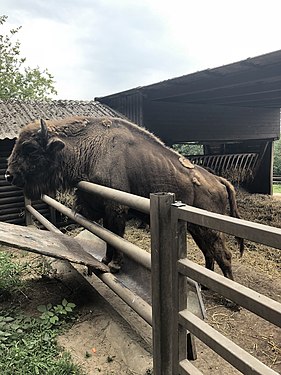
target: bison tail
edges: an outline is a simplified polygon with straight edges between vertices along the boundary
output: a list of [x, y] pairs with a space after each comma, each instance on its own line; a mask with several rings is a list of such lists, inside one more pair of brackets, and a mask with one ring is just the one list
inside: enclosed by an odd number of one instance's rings
[[[230, 207], [230, 216], [237, 218], [240, 218], [240, 216], [237, 205], [236, 199], [236, 195], [235, 190], [232, 184], [227, 180], [220, 176], [218, 177], [221, 183], [225, 186], [227, 190], [229, 203]], [[239, 246], [240, 254], [241, 258], [244, 252], [244, 239], [239, 237], [235, 237], [236, 240]]]

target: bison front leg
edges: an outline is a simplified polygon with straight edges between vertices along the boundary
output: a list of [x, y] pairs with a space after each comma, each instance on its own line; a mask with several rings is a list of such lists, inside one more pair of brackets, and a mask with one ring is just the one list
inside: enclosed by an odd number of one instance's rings
[[[121, 237], [124, 236], [126, 220], [127, 211], [124, 207], [116, 205], [111, 205], [105, 209], [105, 216], [103, 222], [104, 227], [114, 233]], [[119, 271], [121, 267], [123, 258], [123, 254], [118, 250], [111, 246], [112, 245], [107, 244], [106, 254], [102, 261], [109, 266], [112, 273], [115, 273]]]

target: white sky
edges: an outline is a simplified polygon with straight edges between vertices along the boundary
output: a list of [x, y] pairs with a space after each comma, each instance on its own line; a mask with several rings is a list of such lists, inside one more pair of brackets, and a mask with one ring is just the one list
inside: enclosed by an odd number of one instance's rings
[[107, 95], [132, 88], [149, 84], [205, 69], [212, 68], [281, 49], [280, 25], [281, 13], [281, 0], [109, 0], [1, 0], [0, 14], [9, 16], [6, 26], [10, 28], [22, 25], [17, 37], [21, 44], [21, 55], [27, 59], [26, 66], [45, 68], [54, 76], [58, 93], [57, 99], [91, 100], [95, 97]]

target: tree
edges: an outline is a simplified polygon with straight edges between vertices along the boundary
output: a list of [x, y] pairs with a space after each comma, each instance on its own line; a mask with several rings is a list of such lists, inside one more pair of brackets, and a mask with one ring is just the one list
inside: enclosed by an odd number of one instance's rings
[[276, 175], [281, 175], [281, 139], [280, 139], [274, 142], [274, 155], [273, 170], [273, 174]]
[[[52, 95], [56, 95], [57, 93], [54, 86], [54, 77], [49, 73], [47, 69], [41, 70], [37, 67], [35, 68], [25, 67], [26, 59], [20, 56], [20, 43], [18, 40], [14, 41], [12, 40], [21, 28], [21, 26], [14, 29], [11, 29], [7, 35], [0, 33], [0, 99], [15, 99], [26, 100], [24, 99], [41, 100], [48, 99]], [[8, 17], [4, 15], [5, 16], [0, 16], [0, 26], [2, 26], [6, 21]]]
[[173, 147], [176, 151], [183, 155], [202, 155], [204, 154], [203, 149], [203, 145], [198, 144], [194, 143], [183, 143], [181, 144], [174, 144]]

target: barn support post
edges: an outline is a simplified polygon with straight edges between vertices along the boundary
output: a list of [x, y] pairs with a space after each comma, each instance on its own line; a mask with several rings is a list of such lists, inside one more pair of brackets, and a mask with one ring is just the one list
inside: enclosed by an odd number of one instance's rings
[[152, 311], [153, 333], [153, 371], [154, 375], [169, 375], [177, 373], [178, 365], [178, 344], [177, 329], [178, 323], [177, 318], [178, 314], [175, 310], [175, 300], [177, 292], [177, 287], [175, 284], [176, 264], [173, 260], [173, 236], [171, 224], [171, 204], [174, 203], [175, 198], [174, 194], [166, 193], [150, 194], [150, 215], [151, 237], [151, 271], [152, 293]]

